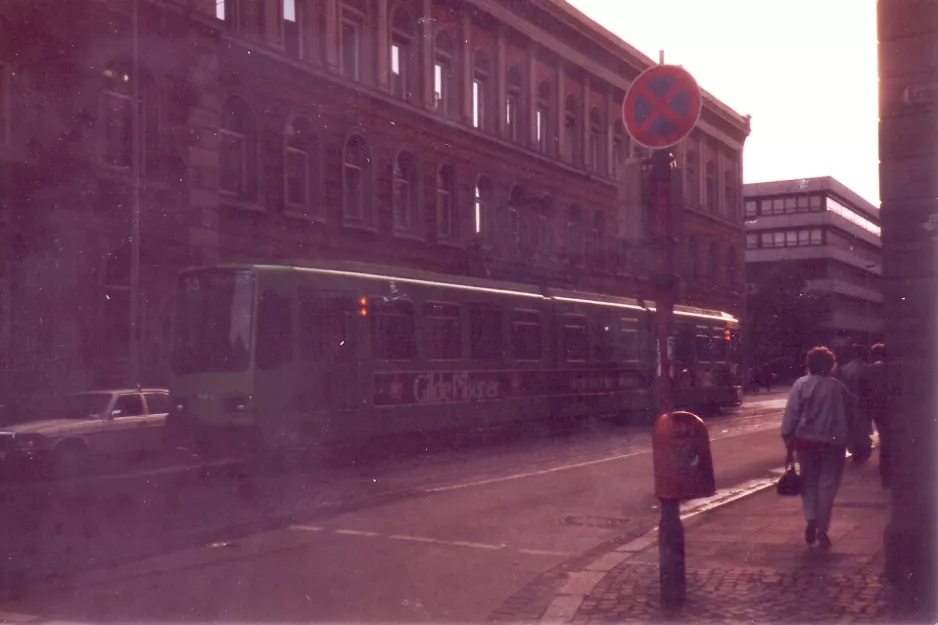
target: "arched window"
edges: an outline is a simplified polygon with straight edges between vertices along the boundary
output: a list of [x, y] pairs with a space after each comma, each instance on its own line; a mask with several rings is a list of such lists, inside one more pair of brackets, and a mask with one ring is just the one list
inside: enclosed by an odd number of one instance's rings
[[257, 174], [256, 129], [253, 112], [244, 100], [238, 97], [229, 97], [224, 106], [222, 116], [220, 159], [220, 192], [244, 200], [255, 200], [257, 191]]
[[697, 208], [700, 204], [699, 156], [696, 142], [689, 140], [686, 151], [685, 159], [686, 185], [685, 195], [688, 205]]
[[459, 101], [455, 68], [456, 48], [452, 38], [446, 31], [441, 31], [436, 34], [435, 43], [434, 80], [434, 103], [437, 110], [445, 115], [456, 116], [459, 109]]
[[514, 186], [511, 191], [509, 197], [508, 215], [509, 253], [517, 257], [521, 252], [522, 228], [521, 213], [525, 198], [524, 190], [519, 186]]
[[8, 144], [11, 140], [12, 116], [13, 88], [13, 75], [12, 68], [7, 63], [0, 63], [0, 145]]
[[371, 150], [364, 138], [359, 135], [354, 135], [347, 140], [344, 153], [343, 180], [343, 205], [344, 217], [347, 222], [371, 225], [373, 221], [373, 196], [371, 192], [372, 176], [372, 165]]
[[491, 216], [494, 204], [494, 190], [491, 180], [486, 176], [480, 176], [474, 189], [474, 231], [476, 235], [484, 239], [489, 239], [492, 231]]
[[536, 121], [536, 133], [535, 140], [538, 151], [545, 153], [550, 153], [552, 149], [551, 120], [551, 91], [550, 84], [545, 80], [540, 83], [537, 90]]
[[506, 118], [506, 130], [508, 139], [514, 142], [519, 142], [521, 137], [522, 119], [522, 115], [521, 117], [523, 84], [520, 71], [516, 65], [512, 65], [507, 72], [506, 81], [506, 108], [505, 112]]
[[731, 247], [728, 251], [727, 258], [727, 289], [731, 292], [736, 293], [738, 285], [737, 266], [737, 255], [735, 247]]
[[718, 269], [719, 262], [717, 245], [715, 241], [712, 241], [709, 246], [708, 259], [708, 287], [711, 289], [719, 288], [719, 281], [720, 275]]
[[597, 269], [605, 269], [606, 225], [604, 212], [601, 210], [597, 210], [594, 215], [589, 239], [589, 252], [592, 266]]
[[285, 185], [285, 203], [288, 208], [310, 217], [315, 216], [321, 204], [319, 200], [319, 148], [318, 139], [309, 120], [304, 117], [296, 117], [288, 124], [286, 131], [284, 171]]
[[556, 240], [553, 222], [553, 201], [550, 196], [546, 195], [536, 203], [537, 219], [538, 247], [544, 254], [551, 254], [556, 246]]
[[[130, 61], [124, 60], [108, 62], [103, 72], [103, 86], [100, 96], [101, 161], [107, 166], [130, 170], [133, 166], [134, 149], [140, 159], [140, 174], [157, 174], [159, 151], [159, 97], [154, 87], [153, 78], [144, 67], [139, 67], [138, 94], [134, 95]], [[0, 66], [0, 97], [6, 100], [4, 114], [0, 114], [0, 123], [5, 116], [7, 128], [11, 124], [9, 116], [11, 77], [9, 66]], [[134, 104], [135, 100], [139, 117], [139, 140], [134, 141]], [[0, 143], [3, 143], [4, 129], [0, 126]], [[4, 106], [4, 101], [0, 99], [0, 106]], [[9, 136], [9, 127], [5, 134]]]
[[417, 219], [419, 194], [418, 187], [418, 177], [417, 162], [412, 153], [402, 150], [394, 161], [393, 176], [393, 218], [395, 231], [401, 233], [409, 233], [414, 232]]
[[391, 89], [394, 96], [406, 101], [411, 101], [416, 90], [416, 80], [419, 74], [417, 67], [416, 34], [414, 21], [404, 9], [398, 8], [393, 15], [391, 23], [391, 38], [390, 61]]
[[699, 284], [701, 276], [700, 249], [698, 240], [693, 236], [689, 238], [685, 261], [685, 274], [690, 277], [690, 282], [695, 285]]
[[733, 221], [738, 221], [739, 217], [739, 209], [737, 205], [737, 189], [736, 166], [735, 157], [731, 157], [723, 174], [724, 190], [724, 203], [725, 209], [724, 213]]
[[488, 56], [483, 50], [477, 50], [474, 56], [473, 81], [472, 86], [473, 126], [483, 130], [490, 130], [492, 126], [489, 102], [490, 102], [490, 91], [489, 87], [491, 70], [491, 64]]
[[706, 195], [707, 209], [712, 213], [716, 213], [719, 211], [716, 165], [712, 158], [707, 162], [706, 169]]
[[568, 253], [573, 263], [578, 264], [582, 262], [584, 246], [584, 239], [582, 217], [582, 212], [579, 206], [575, 205], [570, 205], [567, 211], [567, 243]]
[[438, 240], [454, 242], [458, 239], [458, 222], [456, 174], [453, 168], [447, 165], [440, 168], [437, 177], [437, 232]]
[[613, 136], [612, 171], [613, 176], [617, 177], [623, 163], [627, 157], [629, 146], [623, 123], [619, 118], [615, 120], [613, 128]]
[[579, 146], [578, 109], [576, 101], [573, 96], [568, 96], [565, 101], [564, 118], [564, 130], [563, 141], [564, 159], [568, 162], [574, 164], [578, 164], [580, 151]]
[[605, 173], [604, 160], [604, 145], [602, 131], [602, 119], [598, 107], [593, 107], [590, 113], [590, 137], [589, 135], [590, 165], [592, 171], [602, 175]]

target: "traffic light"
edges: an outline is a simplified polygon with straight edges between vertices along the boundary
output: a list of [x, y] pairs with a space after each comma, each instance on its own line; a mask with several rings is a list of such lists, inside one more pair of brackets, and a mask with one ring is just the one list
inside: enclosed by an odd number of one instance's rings
[[730, 342], [732, 338], [732, 334], [730, 329], [726, 328], [724, 331], [724, 339], [726, 342]]

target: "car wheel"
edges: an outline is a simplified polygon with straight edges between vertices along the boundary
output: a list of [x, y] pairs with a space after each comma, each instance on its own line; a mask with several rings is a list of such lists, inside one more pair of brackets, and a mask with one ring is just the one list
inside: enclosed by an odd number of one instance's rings
[[88, 465], [88, 453], [87, 449], [83, 444], [76, 442], [66, 442], [56, 447], [53, 458], [55, 477], [60, 479], [65, 478], [77, 477], [83, 475], [87, 469]]

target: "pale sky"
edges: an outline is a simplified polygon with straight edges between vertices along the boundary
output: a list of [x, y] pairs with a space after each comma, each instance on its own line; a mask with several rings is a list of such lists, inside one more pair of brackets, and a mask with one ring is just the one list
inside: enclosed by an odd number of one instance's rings
[[568, 0], [571, 4], [656, 62], [659, 50], [665, 50], [665, 63], [682, 65], [693, 74], [701, 87], [741, 114], [752, 114], [752, 132], [744, 147], [744, 182], [755, 182], [831, 175], [878, 207], [878, 122], [876, 14], [876, 0], [789, 0], [781, 3], [764, 0]]

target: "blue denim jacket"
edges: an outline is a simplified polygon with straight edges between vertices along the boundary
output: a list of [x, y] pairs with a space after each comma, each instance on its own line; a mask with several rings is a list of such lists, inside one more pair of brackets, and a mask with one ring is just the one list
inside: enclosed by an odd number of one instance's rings
[[856, 412], [855, 399], [842, 382], [829, 376], [815, 375], [808, 375], [798, 379], [792, 387], [782, 421], [781, 434], [788, 445], [796, 438], [840, 446], [850, 446]]

